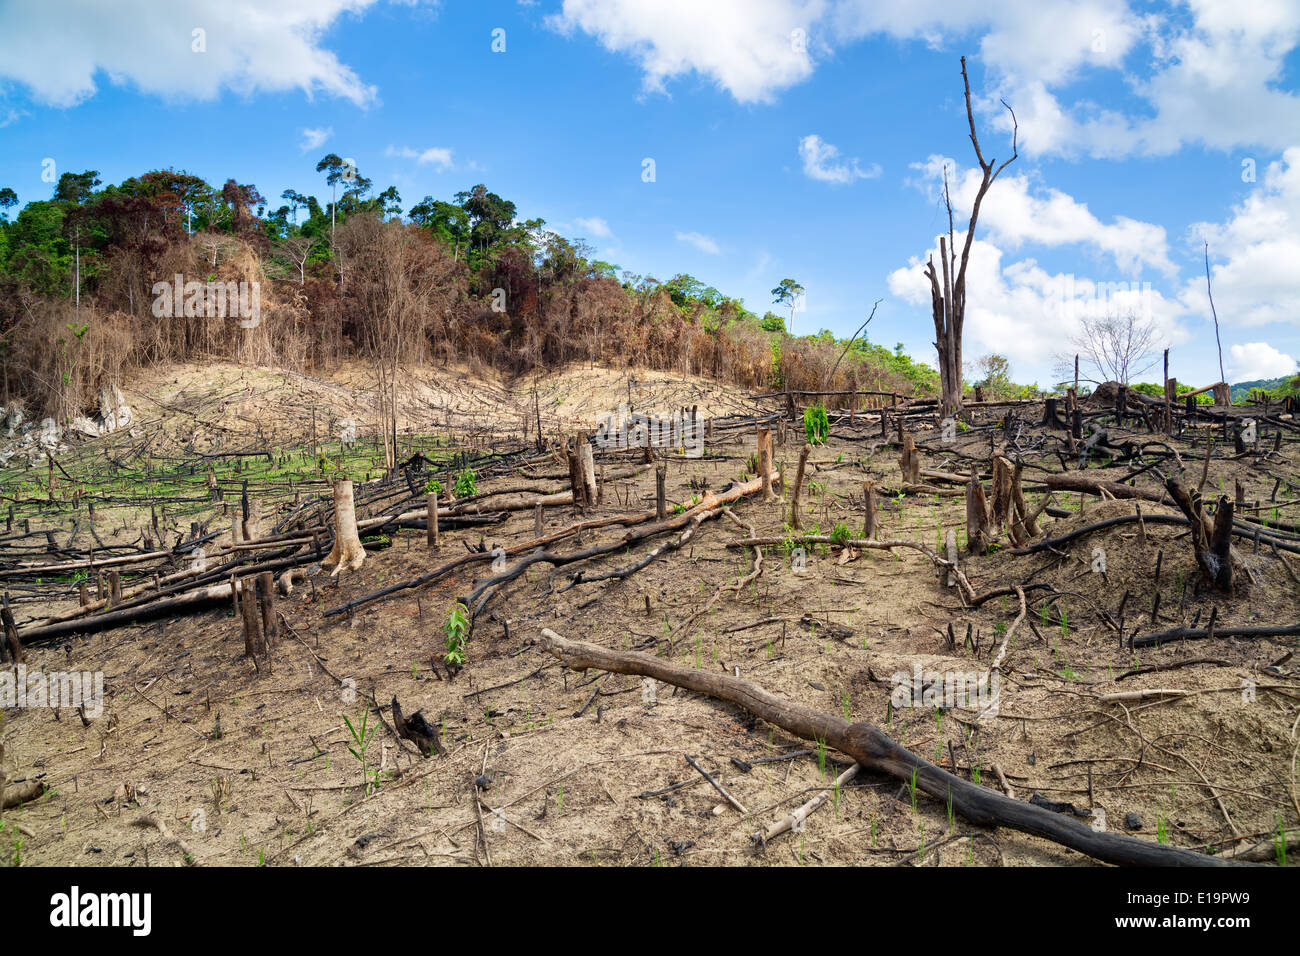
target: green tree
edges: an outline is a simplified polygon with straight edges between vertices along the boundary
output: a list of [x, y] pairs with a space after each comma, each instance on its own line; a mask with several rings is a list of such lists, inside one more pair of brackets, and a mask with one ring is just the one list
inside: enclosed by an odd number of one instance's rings
[[411, 208], [408, 213], [409, 218], [418, 225], [427, 229], [443, 242], [453, 246], [453, 259], [458, 260], [460, 247], [468, 243], [470, 235], [470, 215], [462, 206], [427, 197]]
[[27, 204], [5, 230], [10, 251], [5, 271], [37, 294], [65, 297], [71, 292], [72, 249], [64, 235], [66, 208], [62, 203], [51, 201], [36, 201]]
[[804, 295], [805, 291], [804, 287], [795, 280], [790, 278], [784, 278], [772, 291], [774, 304], [788, 304], [790, 308], [790, 331], [793, 335], [793, 325], [795, 308], [800, 297]]
[[390, 186], [380, 193], [377, 199], [380, 205], [380, 210], [384, 216], [400, 216], [401, 212], [401, 198], [396, 186]]
[[515, 204], [488, 190], [484, 184], [478, 184], [470, 190], [457, 193], [454, 198], [468, 216], [471, 248], [477, 247], [480, 256], [484, 256], [490, 247], [507, 239], [513, 226], [516, 214]]
[[332, 199], [330, 213], [331, 246], [333, 245], [336, 223], [337, 187], [339, 182], [350, 182], [356, 174], [355, 167], [345, 163], [343, 159], [336, 154], [328, 153], [317, 164], [315, 168], [318, 173], [326, 172], [326, 183], [332, 187]]
[[101, 181], [98, 177], [98, 171], [91, 170], [80, 173], [65, 173], [61, 175], [56, 185], [53, 197], [54, 201], [77, 205], [82, 205], [88, 201]]
[[1010, 395], [1014, 388], [1010, 375], [1010, 366], [1009, 361], [1005, 356], [994, 353], [990, 353], [983, 356], [978, 360], [977, 365], [982, 378], [977, 384], [988, 392], [991, 398], [1000, 398]]

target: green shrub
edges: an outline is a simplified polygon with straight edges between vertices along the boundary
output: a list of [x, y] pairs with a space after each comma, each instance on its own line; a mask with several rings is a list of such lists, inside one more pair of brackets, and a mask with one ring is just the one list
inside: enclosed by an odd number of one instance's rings
[[463, 498], [471, 496], [477, 493], [476, 479], [476, 475], [473, 469], [467, 468], [458, 474], [454, 485], [454, 492], [457, 498]]
[[804, 414], [804, 425], [808, 442], [813, 445], [823, 444], [829, 436], [829, 422], [826, 409], [820, 402], [809, 407]]

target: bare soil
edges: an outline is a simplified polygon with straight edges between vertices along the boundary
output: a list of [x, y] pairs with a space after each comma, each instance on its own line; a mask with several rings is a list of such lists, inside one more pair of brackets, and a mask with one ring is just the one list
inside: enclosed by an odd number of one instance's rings
[[[1106, 826], [1154, 840], [1223, 851], [1296, 828], [1299, 687], [1294, 638], [1192, 641], [1133, 652], [1114, 630], [1122, 600], [1128, 634], [1205, 621], [1215, 606], [1219, 625], [1294, 623], [1300, 580], [1267, 546], [1237, 545], [1255, 580], [1237, 596], [1201, 594], [1186, 529], [1171, 524], [1122, 524], [1039, 554], [961, 557], [976, 591], [1014, 584], [1051, 584], [1057, 593], [1030, 591], [1028, 617], [1009, 648], [998, 717], [981, 722], [972, 708], [891, 708], [897, 672], [984, 672], [1019, 607], [1015, 595], [969, 610], [921, 553], [813, 547], [801, 572], [783, 547], [770, 548], [755, 583], [722, 599], [681, 636], [665, 638], [720, 588], [752, 570], [752, 552], [725, 547], [742, 532], [726, 519], [705, 522], [692, 542], [624, 580], [572, 584], [572, 574], [621, 568], [651, 545], [561, 570], [541, 564], [496, 595], [475, 620], [465, 669], [453, 677], [441, 665], [447, 612], [487, 566], [473, 564], [433, 583], [331, 618], [323, 612], [479, 547], [529, 541], [534, 515], [526, 510], [487, 530], [448, 531], [434, 554], [419, 531], [400, 531], [355, 574], [318, 572], [280, 603], [289, 630], [273, 648], [271, 673], [256, 673], [228, 607], [30, 648], [28, 668], [104, 671], [105, 713], [87, 725], [66, 708], [4, 711], [4, 759], [12, 781], [41, 776], [46, 796], [0, 815], [3, 860], [24, 865], [814, 865], [1092, 865], [1081, 855], [1019, 832], [976, 829], [895, 780], [861, 775], [809, 818], [806, 829], [756, 848], [750, 835], [823, 790], [849, 763], [715, 700], [617, 675], [569, 672], [536, 645], [544, 625], [570, 638], [659, 653], [687, 666], [728, 670], [792, 700], [880, 725], [905, 747], [982, 784], [1105, 812]], [[247, 445], [251, 433], [276, 443], [303, 441], [315, 407], [320, 430], [348, 415], [373, 424], [363, 367], [325, 382], [268, 370], [184, 367], [129, 389], [143, 426], [154, 421], [178, 454]], [[812, 452], [802, 507], [805, 532], [828, 534], [839, 522], [861, 531], [863, 478], [888, 491], [900, 485], [897, 449], [863, 421], [834, 424], [830, 441]], [[407, 430], [523, 436], [535, 384], [473, 381], [449, 369], [415, 376], [402, 400]], [[627, 399], [627, 372], [585, 368], [543, 377], [536, 385], [546, 432], [592, 420]], [[669, 506], [742, 478], [754, 449], [753, 428], [722, 433], [700, 460], [668, 455]], [[947, 529], [965, 527], [963, 497], [883, 496], [878, 535], [936, 545]], [[1270, 503], [1274, 473], [1300, 483], [1297, 445], [1262, 463], [1215, 457], [1205, 495], [1241, 480], [1247, 501], [1267, 502], [1295, 521], [1285, 486]], [[701, 417], [754, 412], [739, 390], [638, 372], [640, 409], [699, 405]], [[640, 467], [631, 477], [608, 480], [589, 519], [654, 509], [654, 468]], [[392, 697], [439, 727], [450, 753], [425, 759], [390, 730]], [[921, 429], [923, 467], [961, 470], [961, 455], [987, 458], [989, 432], [972, 429], [950, 445]], [[1056, 494], [1071, 515], [1044, 523], [1051, 536], [1135, 509], [1133, 503]], [[749, 498], [732, 511], [760, 535], [785, 536], [789, 505]], [[373, 696], [384, 715], [366, 754], [368, 787], [345, 719], [360, 722]], [[1184, 689], [1186, 697], [1113, 703], [1102, 694], [1154, 688]], [[685, 760], [691, 754], [750, 811], [740, 815]], [[789, 476], [804, 436], [791, 431], [775, 456]], [[546, 509], [546, 532], [580, 521], [567, 507]], [[572, 550], [625, 533], [616, 525], [559, 546]], [[23, 604], [20, 627], [70, 603]], [[509, 473], [480, 483], [480, 492], [535, 482]], [[1195, 659], [1207, 662], [1125, 678], [1130, 669]], [[555, 461], [528, 466], [565, 487], [566, 469]], [[1180, 443], [1194, 485], [1203, 455]], [[1157, 556], [1162, 553], [1158, 618], [1152, 621]], [[175, 840], [140, 822], [148, 814], [165, 821]], [[996, 423], [1001, 411], [976, 412], [977, 423]], [[1106, 572], [1094, 571], [1096, 548], [1105, 549]], [[1178, 511], [1143, 502], [1144, 516]], [[1124, 467], [1088, 472], [1116, 479]]]

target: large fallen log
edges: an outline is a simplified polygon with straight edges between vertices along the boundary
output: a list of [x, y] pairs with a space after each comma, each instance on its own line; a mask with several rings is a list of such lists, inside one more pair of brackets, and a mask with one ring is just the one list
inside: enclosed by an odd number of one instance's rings
[[1041, 480], [1041, 484], [1054, 491], [1072, 491], [1100, 496], [1103, 490], [1118, 499], [1140, 499], [1159, 503], [1172, 504], [1171, 500], [1167, 494], [1131, 486], [1114, 481], [1089, 477], [1076, 473], [1045, 474]]
[[1179, 627], [1159, 632], [1130, 638], [1130, 646], [1136, 648], [1144, 648], [1181, 641], [1219, 637], [1245, 638], [1249, 639], [1258, 638], [1283, 637], [1300, 635], [1300, 624], [1279, 626], [1248, 626], [1220, 625], [1213, 628], [1195, 628]]
[[807, 740], [815, 740], [849, 755], [866, 770], [882, 773], [910, 784], [950, 806], [953, 812], [979, 826], [1004, 826], [1050, 840], [1104, 862], [1133, 866], [1223, 866], [1231, 863], [1193, 850], [1158, 844], [1114, 833], [1094, 831], [1091, 827], [1035, 805], [1010, 798], [949, 773], [906, 750], [869, 722], [854, 722], [779, 698], [751, 682], [730, 675], [678, 666], [648, 654], [608, 649], [594, 644], [567, 640], [552, 630], [543, 627], [541, 647], [574, 669], [596, 668], [616, 673], [648, 677], [731, 702], [764, 720]]

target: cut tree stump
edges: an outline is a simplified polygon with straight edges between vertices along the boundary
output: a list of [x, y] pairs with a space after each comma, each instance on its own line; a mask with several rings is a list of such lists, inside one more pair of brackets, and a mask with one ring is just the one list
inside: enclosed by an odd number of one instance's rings
[[0, 605], [0, 617], [3, 621], [4, 637], [9, 659], [16, 664], [23, 663], [25, 658], [10, 605], [10, 593], [4, 592]]
[[360, 569], [365, 559], [365, 552], [359, 537], [352, 480], [339, 478], [334, 485], [334, 543], [330, 553], [322, 563], [322, 567], [333, 567], [332, 576], [337, 576], [342, 570], [355, 571]]
[[772, 450], [772, 433], [770, 427], [760, 425], [757, 429], [757, 462], [759, 474], [763, 481], [763, 501], [768, 504], [776, 499], [772, 489], [771, 476], [773, 455]]
[[1234, 507], [1233, 502], [1226, 496], [1220, 497], [1212, 524], [1203, 510], [1199, 491], [1189, 491], [1177, 478], [1170, 478], [1165, 481], [1167, 490], [1189, 521], [1190, 536], [1197, 564], [1201, 571], [1203, 581], [1216, 591], [1232, 592], [1234, 588], [1234, 566], [1231, 551], [1232, 522]]
[[812, 450], [811, 444], [805, 443], [801, 449], [791, 496], [791, 509], [790, 526], [795, 529], [802, 529], [799, 511], [799, 500], [806, 469], [807, 460]]

